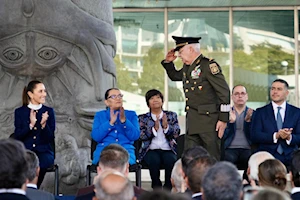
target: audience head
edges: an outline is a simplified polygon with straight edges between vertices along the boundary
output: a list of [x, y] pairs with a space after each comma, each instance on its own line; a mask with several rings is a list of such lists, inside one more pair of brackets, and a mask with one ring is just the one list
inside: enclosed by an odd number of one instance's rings
[[0, 188], [4, 188], [8, 189], [15, 188], [20, 188], [25, 189], [27, 180], [26, 174], [28, 170], [28, 165], [26, 161], [25, 154], [26, 156], [25, 151], [26, 151], [24, 145], [19, 141], [12, 139], [2, 139], [0, 142]]
[[33, 80], [29, 82], [27, 86], [24, 87], [22, 97], [22, 104], [25, 106], [27, 106], [30, 102], [34, 104], [41, 104], [45, 103], [45, 98], [41, 98], [40, 99], [40, 94], [44, 95], [44, 97], [46, 97], [46, 91], [45, 87], [43, 83], [37, 80]]
[[285, 193], [273, 188], [265, 188], [261, 190], [256, 194], [255, 194], [251, 200], [291, 200], [287, 193]]
[[130, 180], [118, 171], [113, 171], [109, 170], [104, 172], [98, 177], [97, 177], [95, 183], [94, 181], [95, 188], [95, 192], [97, 199], [102, 200], [130, 200], [135, 199], [134, 194], [134, 189], [132, 184]]
[[260, 151], [250, 156], [248, 163], [248, 172], [249, 178], [253, 180], [258, 181], [258, 166], [263, 162], [268, 159], [275, 159], [273, 155], [272, 155], [268, 152], [264, 151]]
[[109, 88], [105, 93], [105, 103], [108, 109], [109, 108], [115, 110], [116, 110], [120, 109], [123, 105], [123, 94], [121, 94], [121, 91], [117, 88]]
[[287, 171], [285, 166], [283, 163], [276, 159], [270, 159], [263, 162], [259, 165], [259, 173], [258, 171], [259, 182], [260, 186], [264, 186], [273, 187], [275, 188], [283, 191], [286, 187], [287, 180], [286, 177]]
[[39, 164], [39, 160], [37, 156], [34, 152], [30, 150], [26, 150], [26, 158], [28, 166], [27, 179], [30, 181], [28, 182], [33, 182], [35, 179], [36, 183], [35, 184], [37, 183], [37, 178], [39, 174], [40, 169]]
[[147, 105], [150, 109], [150, 110], [153, 109], [158, 108], [162, 108], [162, 107], [164, 100], [163, 94], [159, 91], [155, 89], [152, 89], [146, 92], [145, 97]]
[[184, 192], [186, 189], [186, 187], [184, 179], [182, 175], [182, 164], [181, 159], [180, 159], [176, 161], [173, 167], [171, 175], [172, 191], [175, 192]]
[[181, 157], [182, 165], [182, 169], [184, 174], [188, 173], [186, 171], [187, 167], [191, 161], [195, 159], [197, 157], [206, 156], [204, 155], [209, 155], [208, 151], [204, 148], [201, 146], [196, 146], [185, 150], [182, 155]]
[[295, 187], [300, 187], [300, 150], [298, 150], [294, 152], [292, 157], [291, 168], [292, 182], [294, 186]]
[[98, 174], [102, 174], [100, 173], [108, 169], [111, 169], [116, 170], [127, 176], [129, 172], [129, 162], [128, 164], [129, 159], [129, 155], [126, 149], [121, 146], [117, 144], [110, 144], [103, 149], [101, 153], [97, 170], [98, 170]]
[[241, 199], [242, 193], [242, 180], [240, 175], [236, 167], [232, 164], [231, 163], [222, 161], [223, 162], [218, 162], [209, 169], [205, 174], [202, 180], [203, 184], [202, 185], [202, 190], [203, 194], [202, 199], [207, 200], [237, 200]]
[[216, 160], [210, 156], [200, 156], [202, 157], [197, 157], [189, 163], [188, 167], [187, 168], [187, 172], [186, 176], [187, 180], [187, 184], [190, 189], [193, 193], [198, 193], [201, 191], [202, 181], [203, 176], [209, 168], [215, 164], [216, 162]]
[[165, 190], [153, 190], [153, 191], [145, 193], [142, 194], [139, 199], [142, 200], [190, 200], [191, 198], [191, 197], [185, 194], [175, 193], [171, 193]]

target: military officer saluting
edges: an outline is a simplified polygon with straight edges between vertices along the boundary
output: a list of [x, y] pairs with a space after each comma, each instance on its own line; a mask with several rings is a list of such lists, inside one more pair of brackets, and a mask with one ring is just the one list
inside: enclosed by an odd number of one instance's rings
[[[165, 69], [169, 77], [173, 81], [183, 81], [183, 87], [186, 98], [186, 107], [185, 109], [187, 113], [186, 122], [187, 131], [185, 141], [185, 149], [195, 146], [200, 145], [207, 149], [209, 153], [217, 159], [220, 159], [220, 143], [226, 127], [226, 122], [229, 122], [230, 100], [230, 91], [221, 70], [220, 66], [213, 59], [209, 59], [203, 56], [200, 51], [200, 45], [199, 41], [202, 37], [180, 37], [172, 36], [176, 43], [176, 47], [168, 52], [165, 59], [161, 63]], [[178, 50], [178, 56], [184, 64], [182, 69], [176, 70], [173, 61], [178, 57], [174, 54]]]

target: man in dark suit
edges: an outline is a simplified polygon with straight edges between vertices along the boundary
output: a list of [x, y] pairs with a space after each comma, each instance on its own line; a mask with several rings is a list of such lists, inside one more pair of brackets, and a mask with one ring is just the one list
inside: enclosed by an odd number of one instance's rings
[[39, 199], [48, 200], [53, 200], [55, 199], [54, 195], [48, 192], [39, 190], [37, 189], [37, 185], [40, 169], [39, 164], [39, 160], [37, 156], [33, 151], [29, 150], [27, 150], [26, 153], [26, 158], [28, 165], [29, 168], [27, 174], [27, 178], [29, 182], [27, 185], [26, 194], [26, 196], [30, 198], [32, 200], [41, 200]]
[[300, 150], [296, 150], [298, 151], [294, 152], [292, 156], [291, 169], [290, 173], [291, 177], [292, 187], [293, 187], [291, 193], [291, 198], [294, 200], [299, 200], [300, 198]]
[[232, 90], [232, 100], [234, 104], [230, 112], [230, 120], [227, 124], [222, 140], [224, 145], [224, 149], [223, 152], [224, 156], [223, 160], [228, 161], [236, 165], [238, 168], [243, 170], [247, 169], [248, 160], [251, 155], [250, 138], [250, 131], [251, 117], [254, 110], [246, 106], [247, 100], [248, 100], [248, 96], [246, 88], [242, 85], [235, 85]]
[[[201, 54], [199, 41], [202, 37], [177, 37], [173, 36], [173, 38], [176, 42], [176, 48], [170, 50], [167, 54], [165, 58], [161, 63], [165, 69], [170, 79], [174, 81], [182, 81], [186, 99], [186, 105], [185, 109], [187, 113], [186, 118], [186, 123], [187, 131], [185, 142], [185, 149], [195, 146], [200, 145], [207, 149], [211, 156], [213, 156], [217, 159], [220, 159], [220, 143], [226, 127], [226, 122], [229, 122], [230, 100], [230, 91], [223, 74], [221, 68], [215, 60], [206, 58]], [[173, 62], [177, 57], [174, 53], [178, 50], [178, 56], [184, 64], [180, 70], [177, 70]]]
[[27, 180], [26, 175], [28, 167], [25, 157], [25, 149], [24, 145], [20, 142], [16, 140], [10, 139], [4, 139], [0, 141], [0, 198], [2, 200], [30, 200], [25, 196], [26, 184]]
[[265, 106], [257, 109], [253, 116], [251, 131], [251, 139], [253, 143], [258, 145], [258, 151], [267, 151], [273, 155], [277, 159], [278, 159], [288, 167], [290, 166], [292, 152], [297, 149], [300, 143], [300, 109], [287, 103], [286, 100], [289, 92], [288, 89], [288, 84], [285, 80], [277, 79], [273, 81], [270, 92], [270, 95], [272, 102]]
[[[121, 146], [117, 144], [110, 144], [103, 149], [100, 155], [100, 157], [97, 169], [97, 175], [98, 177], [104, 172], [108, 170], [115, 170], [123, 174], [127, 177], [129, 172], [129, 155], [127, 151]], [[94, 189], [94, 185], [92, 185], [87, 187], [79, 189], [76, 196], [76, 200], [92, 200], [95, 195]], [[137, 198], [141, 193], [145, 192], [146, 191], [142, 189], [135, 186], [134, 187], [134, 193]]]

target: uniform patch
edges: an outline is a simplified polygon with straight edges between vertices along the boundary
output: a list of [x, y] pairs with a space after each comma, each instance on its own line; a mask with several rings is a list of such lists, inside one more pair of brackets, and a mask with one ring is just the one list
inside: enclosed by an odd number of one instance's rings
[[212, 75], [213, 73], [214, 75], [219, 73], [220, 71], [220, 70], [216, 63], [213, 63], [209, 65]]

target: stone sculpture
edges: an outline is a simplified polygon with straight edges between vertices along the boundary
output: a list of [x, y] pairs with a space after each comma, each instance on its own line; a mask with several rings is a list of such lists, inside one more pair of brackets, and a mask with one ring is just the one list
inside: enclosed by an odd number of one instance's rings
[[[116, 51], [116, 40], [113, 26], [112, 7], [112, 1], [100, 0], [0, 0], [0, 122], [1, 138], [7, 137], [14, 131], [14, 109], [21, 105], [21, 96], [23, 88], [30, 80], [35, 79], [41, 80], [45, 84], [47, 91], [47, 104], [55, 109], [57, 126], [56, 135], [56, 157], [55, 161], [60, 167], [60, 191], [71, 193], [85, 184], [85, 172], [86, 166], [90, 160], [90, 132], [95, 112], [106, 107], [103, 102], [104, 93], [107, 89], [116, 85], [116, 69], [113, 61]], [[43, 186], [50, 191], [53, 187], [52, 177], [46, 176]]]

